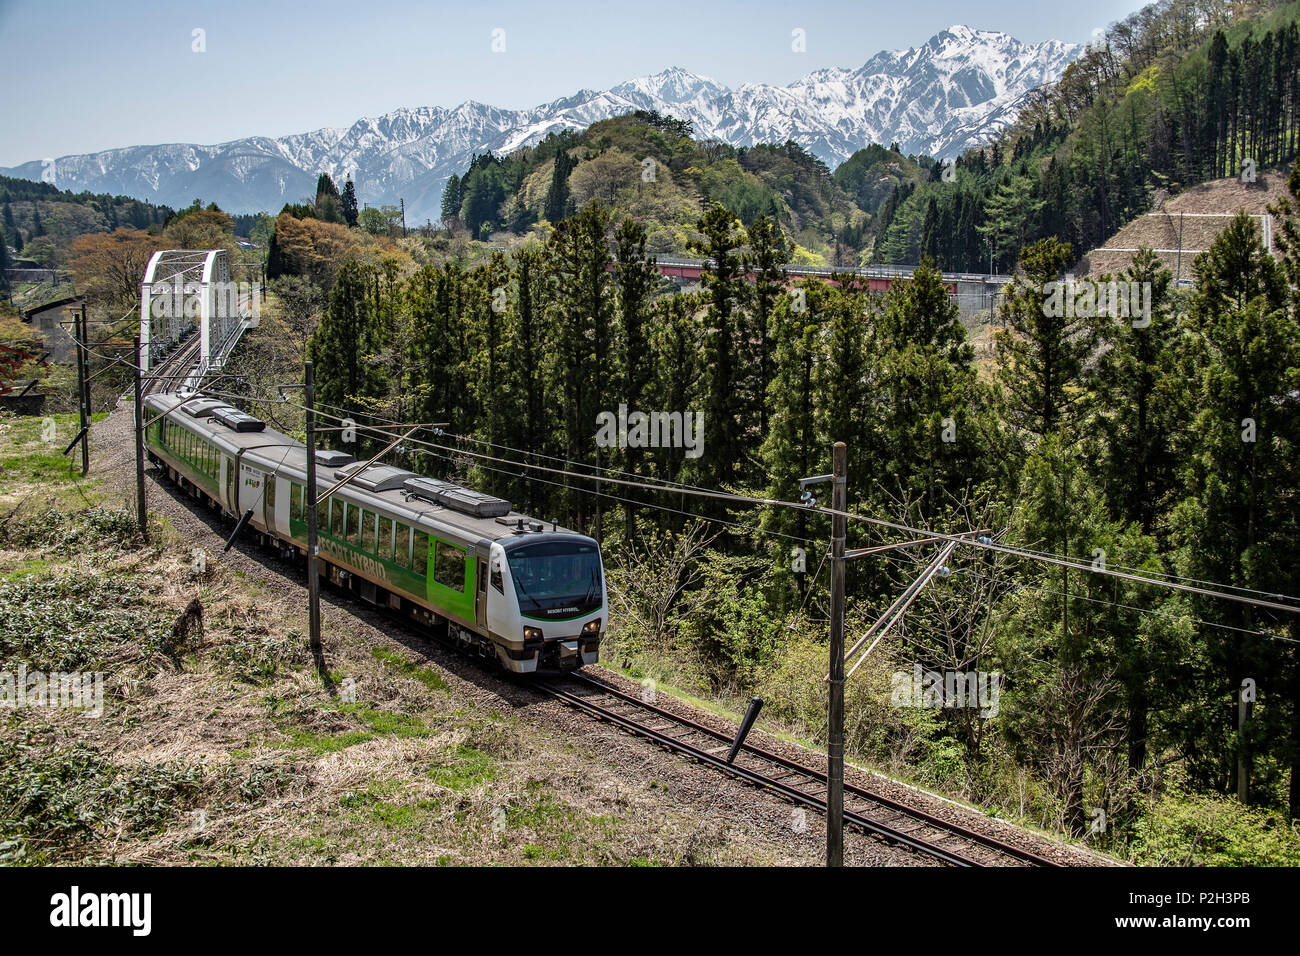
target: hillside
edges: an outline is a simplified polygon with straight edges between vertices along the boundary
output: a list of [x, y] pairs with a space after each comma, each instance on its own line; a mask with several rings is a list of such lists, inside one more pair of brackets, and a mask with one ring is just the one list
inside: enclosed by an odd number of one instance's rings
[[[334, 694], [321, 685], [306, 647], [306, 599], [296, 573], [250, 548], [221, 554], [221, 526], [186, 498], [150, 481], [151, 541], [140, 541], [130, 512], [131, 408], [127, 403], [94, 426], [92, 475], [82, 480], [57, 452], [76, 429], [76, 415], [54, 416], [55, 435], [43, 441], [41, 418], [0, 419], [0, 667], [103, 673], [101, 715], [31, 706], [7, 710], [0, 751], [0, 865], [85, 864], [399, 865], [571, 864], [642, 865], [813, 864], [820, 851], [817, 831], [791, 840], [786, 806], [774, 798], [754, 805], [749, 826], [731, 827], [720, 792], [737, 802], [755, 799], [735, 784], [631, 743], [613, 730], [588, 729], [576, 747], [571, 715], [421, 637], [415, 630], [326, 595], [322, 608]], [[897, 862], [900, 855], [861, 838], [852, 849], [859, 862]]]
[[1242, 212], [1259, 217], [1268, 216], [1268, 207], [1287, 194], [1287, 175], [1279, 171], [1261, 173], [1255, 183], [1247, 184], [1236, 178], [1227, 178], [1201, 184], [1159, 204], [1157, 209], [1138, 217], [1123, 227], [1101, 247], [1087, 253], [1082, 269], [1090, 274], [1118, 273], [1127, 268], [1136, 248], [1154, 249], [1165, 266], [1181, 280], [1190, 279], [1192, 263], [1198, 253], [1207, 251], [1235, 213]]
[[1104, 244], [1118, 229], [1153, 209], [1160, 196], [1176, 195], [1203, 182], [1239, 175], [1247, 158], [1261, 171], [1289, 166], [1300, 145], [1300, 3], [1195, 4], [1180, 0], [1159, 0], [1113, 25], [1054, 83], [1026, 100], [1016, 122], [984, 147], [969, 151], [956, 161], [950, 176], [923, 184], [907, 197], [890, 221], [880, 223], [877, 259], [909, 264], [928, 254], [953, 271], [1012, 271], [1025, 244], [1053, 236], [1069, 243], [1076, 254]]
[[0, 230], [9, 246], [22, 258], [32, 260], [45, 267], [55, 267], [62, 264], [60, 252], [77, 236], [88, 233], [109, 232], [121, 227], [144, 230], [164, 224], [173, 214], [172, 209], [121, 195], [96, 194], [59, 189], [47, 183], [0, 176]]
[[497, 233], [525, 234], [541, 221], [558, 221], [596, 199], [614, 210], [616, 220], [632, 215], [647, 227], [647, 251], [660, 254], [685, 254], [697, 221], [712, 203], [722, 204], [748, 226], [761, 214], [778, 221], [788, 237], [793, 261], [852, 263], [870, 242], [874, 213], [902, 184], [913, 183], [927, 174], [917, 161], [876, 145], [860, 151], [832, 175], [824, 163], [793, 142], [739, 148], [693, 138], [690, 124], [647, 111], [596, 122], [583, 132], [551, 135], [540, 144], [499, 158], [489, 154], [475, 157], [462, 176], [451, 177], [442, 214], [479, 240]]

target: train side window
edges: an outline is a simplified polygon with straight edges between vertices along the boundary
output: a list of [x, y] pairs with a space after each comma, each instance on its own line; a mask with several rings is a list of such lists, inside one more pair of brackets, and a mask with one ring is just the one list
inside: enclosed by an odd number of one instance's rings
[[490, 577], [492, 586], [499, 592], [504, 594], [503, 577], [499, 559], [493, 559]]
[[316, 504], [317, 512], [317, 522], [318, 532], [330, 533], [329, 517], [332, 499], [327, 499]]
[[330, 499], [330, 531], [335, 537], [343, 538], [344, 504], [341, 500], [335, 499]]
[[383, 516], [378, 517], [378, 553], [380, 557], [391, 560], [393, 553], [393, 528], [394, 524], [393, 519]]
[[302, 519], [302, 487], [295, 482], [290, 484], [290, 517], [294, 519]]
[[349, 543], [358, 544], [358, 534], [360, 523], [360, 508], [354, 504], [349, 503], [347, 506], [346, 519], [346, 539]]
[[395, 558], [396, 563], [402, 567], [407, 568], [411, 566], [410, 556], [411, 542], [411, 527], [401, 523], [396, 523]]
[[437, 583], [452, 590], [465, 592], [466, 551], [442, 541], [437, 541], [434, 565], [434, 578]]
[[412, 570], [421, 575], [425, 575], [427, 571], [428, 560], [429, 538], [426, 533], [416, 530], [413, 537], [413, 557]]
[[376, 535], [376, 517], [375, 513], [367, 510], [362, 514], [361, 531], [361, 545], [364, 550], [374, 553], [377, 551], [375, 539]]

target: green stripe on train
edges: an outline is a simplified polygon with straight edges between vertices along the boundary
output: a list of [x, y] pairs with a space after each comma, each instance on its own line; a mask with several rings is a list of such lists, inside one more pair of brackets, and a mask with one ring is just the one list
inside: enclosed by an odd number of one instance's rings
[[[425, 602], [434, 609], [471, 622], [475, 620], [474, 598], [476, 582], [476, 563], [465, 548], [453, 542], [445, 541], [431, 534], [425, 573], [421, 575], [389, 559], [378, 556], [330, 533], [317, 529], [321, 555], [347, 561], [366, 575], [394, 592]], [[464, 592], [442, 585], [432, 578], [437, 543], [455, 548], [465, 554]], [[306, 522], [296, 518], [290, 518], [290, 534], [294, 539], [306, 542]], [[416, 530], [420, 535], [427, 532]]]

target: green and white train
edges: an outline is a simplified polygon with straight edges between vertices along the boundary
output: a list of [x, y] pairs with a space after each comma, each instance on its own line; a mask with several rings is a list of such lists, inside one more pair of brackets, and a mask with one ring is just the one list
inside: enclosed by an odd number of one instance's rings
[[[599, 544], [594, 539], [514, 512], [507, 501], [389, 466], [363, 464], [340, 452], [316, 450], [318, 496], [358, 469], [364, 469], [318, 505], [318, 551], [320, 576], [372, 603], [406, 613], [446, 637], [516, 673], [563, 672], [596, 662], [607, 619], [607, 598]], [[306, 558], [306, 446], [217, 399], [197, 394], [159, 393], [146, 397], [146, 452], [177, 484], [234, 518], [252, 512], [249, 522], [266, 545], [278, 546], [283, 556]]]

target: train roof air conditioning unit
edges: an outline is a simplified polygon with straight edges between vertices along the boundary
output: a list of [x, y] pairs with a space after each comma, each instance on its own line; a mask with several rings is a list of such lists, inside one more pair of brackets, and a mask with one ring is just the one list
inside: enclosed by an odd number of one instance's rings
[[356, 461], [355, 457], [345, 452], [327, 449], [316, 449], [315, 454], [315, 460], [318, 465], [331, 468], [339, 468], [352, 463]]
[[183, 403], [181, 410], [193, 417], [198, 418], [210, 417], [214, 410], [228, 407], [222, 400], [211, 398], [193, 399]]
[[440, 505], [456, 512], [478, 518], [495, 518], [509, 514], [512, 506], [508, 501], [435, 479], [417, 477], [407, 479], [402, 486], [408, 497], [416, 498]]
[[442, 505], [440, 496], [444, 490], [454, 487], [449, 483], [436, 479], [413, 476], [403, 482], [402, 489], [408, 498], [414, 498], [436, 504]]
[[450, 490], [444, 491], [441, 496], [441, 503], [452, 510], [478, 518], [493, 518], [507, 515], [512, 507], [509, 501], [468, 489], [453, 486]]
[[212, 420], [237, 432], [259, 432], [265, 429], [265, 423], [259, 419], [231, 407], [224, 406], [211, 411]]
[[335, 477], [340, 479], [357, 474], [348, 484], [370, 492], [381, 492], [403, 489], [405, 482], [416, 477], [414, 473], [386, 465], [372, 465], [357, 473], [363, 467], [363, 463], [352, 463], [335, 469]]

